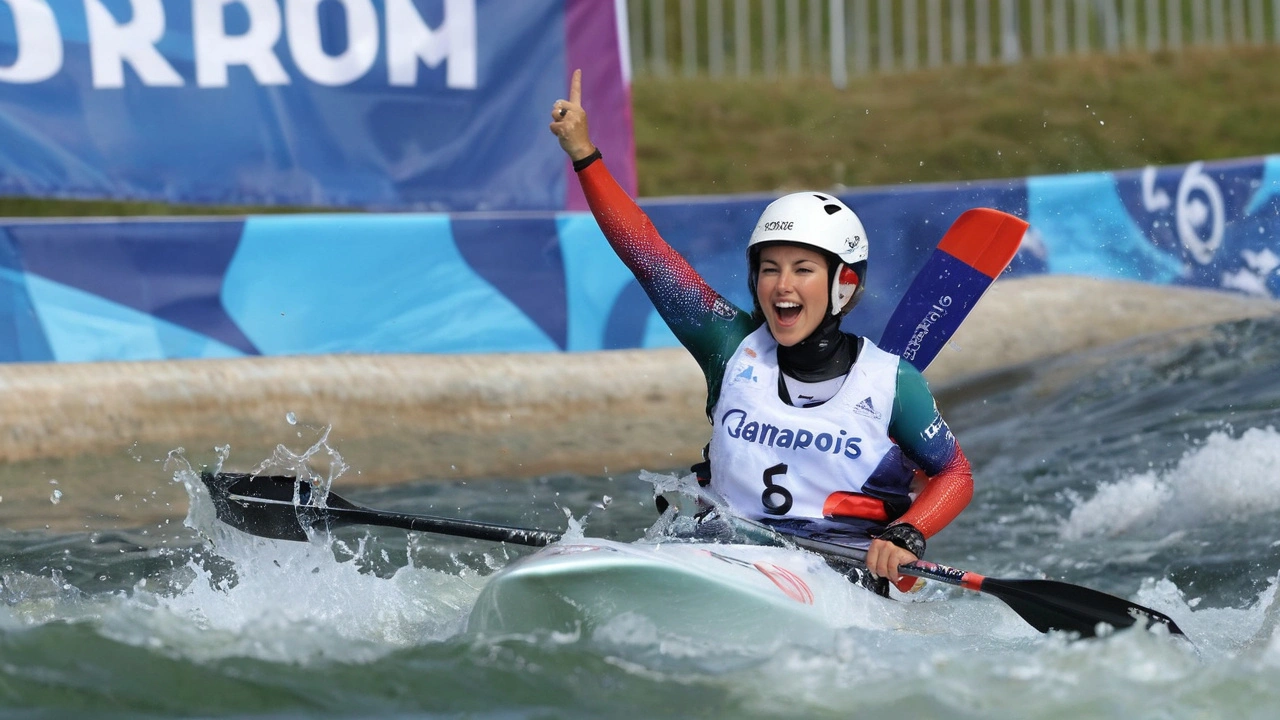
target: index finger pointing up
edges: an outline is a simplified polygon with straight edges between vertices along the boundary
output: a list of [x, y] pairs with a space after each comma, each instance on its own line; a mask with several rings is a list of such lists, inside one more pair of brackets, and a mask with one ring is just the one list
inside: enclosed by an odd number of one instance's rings
[[572, 75], [569, 100], [573, 105], [581, 105], [581, 69], [576, 69]]

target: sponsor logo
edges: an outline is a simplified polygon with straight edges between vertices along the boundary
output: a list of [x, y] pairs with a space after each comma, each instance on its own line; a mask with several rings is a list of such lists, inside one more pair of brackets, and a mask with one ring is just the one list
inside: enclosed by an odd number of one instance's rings
[[858, 414], [878, 420], [882, 418], [881, 413], [874, 408], [871, 398], [869, 396], [859, 402], [854, 406], [853, 411]]
[[946, 427], [941, 415], [935, 415], [935, 417], [931, 424], [922, 432], [922, 437], [927, 440], [932, 440]]
[[761, 229], [766, 232], [783, 231], [790, 231], [794, 229], [794, 222], [790, 221], [773, 221], [761, 224]]
[[754, 366], [746, 363], [733, 377], [731, 382], [735, 383], [746, 382], [758, 382], [758, 377], [754, 373]]
[[[963, 585], [969, 588], [971, 578], [967, 578], [970, 574], [962, 570], [921, 560], [912, 563], [917, 569], [922, 571], [930, 578], [954, 585]], [[973, 588], [980, 587], [981, 578], [977, 578], [978, 582], [974, 584]]]
[[755, 562], [754, 567], [771, 581], [788, 597], [800, 603], [810, 605], [814, 604], [814, 594], [802, 578], [786, 568], [764, 562]]
[[744, 354], [749, 357], [754, 358], [758, 357], [758, 354], [753, 349], [748, 347], [744, 349]]
[[842, 429], [836, 434], [824, 432], [817, 433], [805, 428], [787, 428], [752, 420], [746, 411], [734, 408], [726, 411], [719, 420], [729, 437], [733, 439], [775, 448], [802, 451], [812, 451], [843, 456], [854, 461], [861, 456], [860, 445], [862, 438], [849, 436], [847, 431]]
[[914, 360], [922, 345], [935, 323], [947, 315], [949, 307], [954, 303], [950, 295], [944, 295], [937, 300], [925, 313], [917, 325], [902, 354], [903, 358], [909, 361]]
[[714, 315], [726, 320], [732, 320], [738, 313], [737, 309], [725, 299], [719, 296], [715, 300], [711, 309]]

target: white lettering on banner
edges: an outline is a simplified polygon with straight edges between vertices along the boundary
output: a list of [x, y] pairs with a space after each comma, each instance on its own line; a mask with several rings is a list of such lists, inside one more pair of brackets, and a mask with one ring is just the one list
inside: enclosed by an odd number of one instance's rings
[[1156, 212], [1169, 208], [1171, 200], [1167, 192], [1155, 186], [1155, 182], [1157, 178], [1157, 170], [1155, 166], [1145, 166], [1141, 178], [1141, 188], [1144, 208], [1149, 212]]
[[63, 60], [63, 46], [56, 17], [50, 7], [42, 0], [0, 0], [9, 6], [13, 16], [17, 54], [15, 61], [7, 67], [0, 67], [0, 81], [12, 83], [39, 83], [52, 77], [60, 71]]
[[289, 0], [286, 5], [286, 22], [289, 44], [293, 59], [300, 72], [319, 85], [340, 86], [353, 82], [367, 73], [376, 60], [379, 48], [377, 13], [369, 0], [337, 0], [344, 8], [349, 47], [339, 55], [329, 55], [323, 50], [318, 12], [319, 5], [327, 0]]
[[182, 86], [184, 80], [154, 47], [165, 33], [165, 16], [161, 0], [133, 0], [133, 16], [131, 22], [120, 24], [100, 0], [85, 0], [85, 5], [91, 54], [92, 79], [94, 88], [124, 88], [124, 63], [129, 63], [145, 84], [151, 86]]
[[[219, 88], [228, 86], [231, 67], [245, 67], [260, 85], [286, 85], [292, 81], [274, 49], [284, 38], [298, 71], [314, 83], [331, 86], [347, 85], [366, 75], [375, 64], [380, 50], [378, 10], [373, 0], [190, 0], [196, 81], [198, 87]], [[411, 0], [385, 0], [386, 56], [390, 86], [416, 86], [420, 63], [434, 69], [445, 62], [445, 84], [450, 89], [469, 90], [477, 88], [477, 37], [476, 0], [443, 0], [443, 20], [438, 28], [430, 28]], [[105, 0], [82, 0], [87, 20], [93, 87], [104, 89], [123, 88], [128, 63], [144, 86], [169, 87], [185, 85], [183, 78], [157, 48], [167, 31], [163, 0], [130, 0], [129, 22], [118, 21]], [[39, 83], [60, 73], [64, 60], [63, 38], [49, 0], [0, 0], [12, 10], [17, 50], [15, 62], [0, 69], [0, 83]], [[349, 44], [340, 54], [330, 56], [322, 46], [319, 9], [324, 2], [341, 4]], [[237, 7], [249, 17], [246, 32], [229, 36], [225, 16], [231, 7]]]
[[1211, 262], [1224, 237], [1225, 231], [1225, 207], [1221, 189], [1212, 177], [1203, 171], [1203, 162], [1195, 162], [1188, 166], [1178, 186], [1175, 206], [1176, 228], [1181, 242], [1196, 261], [1203, 265]]
[[475, 0], [444, 0], [444, 20], [441, 28], [433, 31], [418, 14], [411, 0], [387, 0], [387, 59], [390, 84], [394, 86], [411, 86], [416, 85], [419, 59], [433, 69], [447, 58], [446, 86], [453, 89], [474, 89], [477, 85], [477, 41]]
[[[193, 0], [192, 10], [193, 36], [196, 64], [197, 84], [202, 87], [226, 87], [228, 83], [228, 68], [233, 65], [246, 65], [258, 83], [264, 85], [283, 85], [289, 83], [289, 77], [273, 51], [273, 46], [280, 37], [282, 24], [279, 6], [275, 0]], [[242, 35], [227, 36], [223, 10], [230, 4], [241, 4], [250, 17], [248, 31]]]

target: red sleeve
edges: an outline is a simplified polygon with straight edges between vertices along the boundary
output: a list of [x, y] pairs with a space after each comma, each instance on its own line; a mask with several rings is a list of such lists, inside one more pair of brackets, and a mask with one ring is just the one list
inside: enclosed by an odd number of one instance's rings
[[597, 160], [579, 172], [578, 176], [590, 209], [606, 238], [624, 264], [630, 269], [648, 293], [656, 283], [666, 280], [664, 290], [678, 290], [699, 295], [715, 295], [685, 259], [664, 241], [647, 215], [615, 180], [602, 160]]
[[685, 258], [662, 238], [648, 216], [615, 180], [602, 160], [596, 160], [577, 174], [589, 207], [605, 237], [617, 255], [633, 274], [659, 314], [683, 346], [688, 349], [707, 377], [709, 385], [709, 403], [713, 404], [725, 364], [740, 341], [755, 328], [750, 315], [742, 312], [706, 283]]
[[941, 471], [929, 478], [910, 508], [897, 522], [906, 522], [917, 528], [927, 538], [934, 535], [958, 516], [970, 502], [974, 490], [971, 465], [957, 443], [953, 456]]

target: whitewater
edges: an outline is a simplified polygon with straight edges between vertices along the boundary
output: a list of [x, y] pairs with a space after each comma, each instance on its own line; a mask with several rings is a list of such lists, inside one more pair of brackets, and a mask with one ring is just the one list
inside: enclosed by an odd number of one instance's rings
[[[627, 616], [588, 632], [486, 637], [467, 629], [467, 613], [489, 576], [531, 549], [391, 530], [343, 530], [328, 543], [285, 543], [246, 537], [218, 523], [184, 452], [138, 466], [161, 494], [179, 485], [191, 501], [146, 526], [99, 529], [92, 518], [0, 535], [0, 717], [653, 717], [840, 717], [894, 714], [909, 717], [1270, 717], [1280, 702], [1280, 536], [1274, 525], [1280, 502], [1280, 320], [1246, 320], [1148, 337], [936, 387], [940, 405], [973, 463], [977, 490], [969, 509], [929, 545], [929, 559], [996, 577], [1050, 577], [1119, 595], [1172, 616], [1194, 645], [1160, 631], [1126, 630], [1092, 640], [1036, 633], [997, 599], [935, 584], [892, 605], [852, 592], [829, 637], [796, 639], [762, 625], [758, 642], [687, 641]], [[507, 523], [625, 541], [641, 539], [655, 522], [654, 490], [678, 485], [688, 468], [656, 468], [625, 474], [445, 481], [446, 469], [425, 467], [415, 482], [345, 490], [341, 448], [319, 428], [296, 426], [281, 418], [280, 453], [260, 460], [265, 470], [296, 471], [319, 453], [341, 494], [371, 507]], [[59, 486], [50, 486], [50, 504], [63, 502]], [[142, 504], [147, 493], [115, 501]]]

